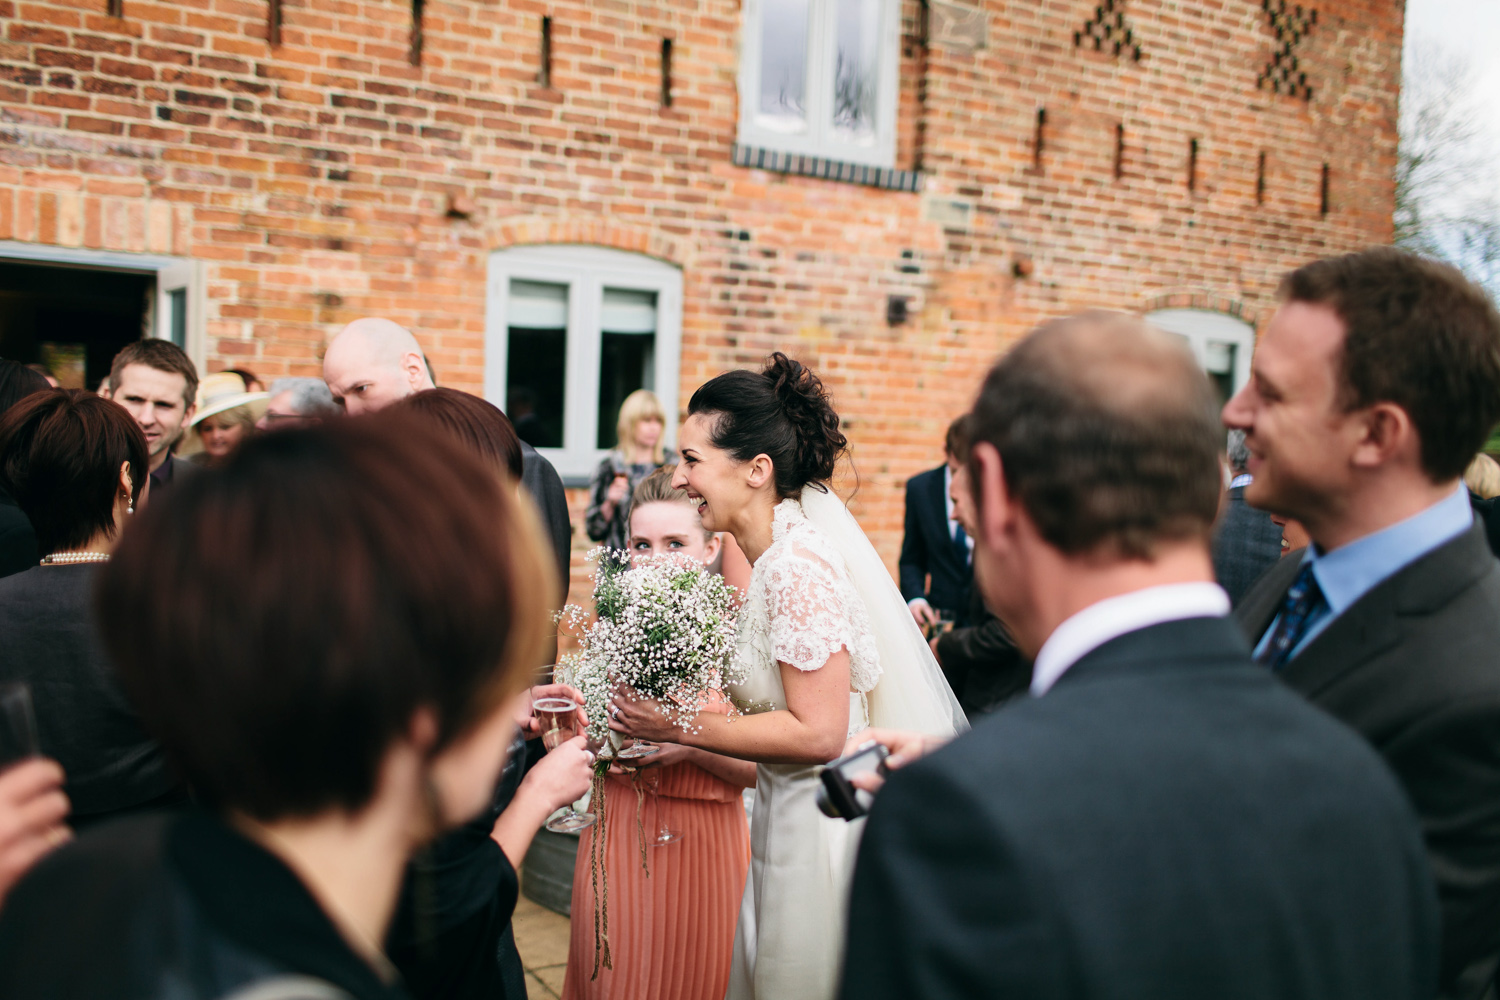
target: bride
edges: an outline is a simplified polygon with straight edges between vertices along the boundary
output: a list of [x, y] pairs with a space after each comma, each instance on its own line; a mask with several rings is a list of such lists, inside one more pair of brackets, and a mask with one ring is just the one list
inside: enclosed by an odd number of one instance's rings
[[847, 509], [826, 484], [847, 444], [822, 383], [809, 369], [777, 352], [762, 371], [733, 370], [709, 381], [693, 395], [679, 438], [680, 461], [672, 484], [695, 498], [705, 530], [730, 532], [754, 566], [738, 625], [736, 657], [744, 679], [729, 690], [740, 717], [701, 712], [689, 734], [667, 722], [652, 702], [618, 690], [610, 707], [612, 728], [643, 739], [673, 741], [758, 763], [751, 830], [751, 865], [737, 929], [728, 1000], [821, 1000], [835, 995], [843, 949], [844, 913], [859, 823], [825, 818], [814, 802], [819, 766], [839, 756], [849, 736], [869, 726], [910, 730], [944, 738], [968, 727], [963, 715], [883, 563]]

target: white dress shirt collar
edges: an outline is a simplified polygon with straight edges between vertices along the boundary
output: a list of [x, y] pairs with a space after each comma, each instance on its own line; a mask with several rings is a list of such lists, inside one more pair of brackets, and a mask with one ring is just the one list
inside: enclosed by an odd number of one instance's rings
[[1230, 612], [1230, 601], [1224, 590], [1214, 583], [1194, 582], [1156, 586], [1102, 600], [1076, 613], [1058, 626], [1044, 644], [1035, 660], [1031, 689], [1033, 696], [1045, 695], [1076, 661], [1113, 639], [1156, 624], [1197, 617], [1223, 617]]

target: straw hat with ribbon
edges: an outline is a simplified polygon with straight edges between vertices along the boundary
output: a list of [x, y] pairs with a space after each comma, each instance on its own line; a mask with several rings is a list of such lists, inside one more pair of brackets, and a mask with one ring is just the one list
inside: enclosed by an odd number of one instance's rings
[[243, 378], [234, 372], [220, 372], [203, 377], [199, 385], [196, 400], [197, 408], [178, 454], [184, 457], [202, 450], [201, 440], [197, 432], [198, 425], [207, 418], [244, 406], [250, 410], [252, 423], [265, 413], [269, 400], [269, 392], [246, 392]]

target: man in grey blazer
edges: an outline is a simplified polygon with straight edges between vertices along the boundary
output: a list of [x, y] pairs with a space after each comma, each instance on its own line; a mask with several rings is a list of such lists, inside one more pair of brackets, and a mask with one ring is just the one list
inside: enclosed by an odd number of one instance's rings
[[1500, 316], [1484, 293], [1452, 268], [1384, 247], [1308, 264], [1283, 279], [1280, 307], [1260, 339], [1249, 384], [1223, 408], [1224, 423], [1245, 432], [1253, 477], [1245, 501], [1301, 522], [1314, 544], [1287, 557], [1245, 596], [1235, 614], [1258, 660], [1291, 687], [1362, 734], [1386, 758], [1419, 814], [1443, 910], [1442, 995], [1459, 998], [1491, 997], [1500, 956], [1500, 570], [1472, 513], [1460, 475], [1500, 418]]

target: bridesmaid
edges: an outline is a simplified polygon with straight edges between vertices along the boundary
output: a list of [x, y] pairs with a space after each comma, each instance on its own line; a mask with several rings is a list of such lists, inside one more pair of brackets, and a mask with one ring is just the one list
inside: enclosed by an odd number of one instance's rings
[[[573, 879], [571, 940], [562, 1000], [723, 1000], [728, 984], [735, 931], [749, 860], [748, 828], [741, 792], [756, 783], [755, 764], [668, 742], [657, 754], [637, 761], [638, 771], [609, 773], [605, 798], [610, 812], [606, 836], [607, 895], [612, 969], [601, 968], [595, 980], [594, 900], [589, 860], [591, 831], [583, 834]], [[652, 473], [635, 489], [630, 510], [628, 550], [634, 556], [679, 552], [711, 565], [722, 552], [726, 578], [732, 582], [748, 564], [737, 548], [725, 553], [722, 536], [704, 530], [686, 492], [671, 488], [671, 467]], [[682, 836], [658, 849], [649, 846], [663, 828]], [[642, 832], [648, 845], [649, 877], [642, 867]]]

